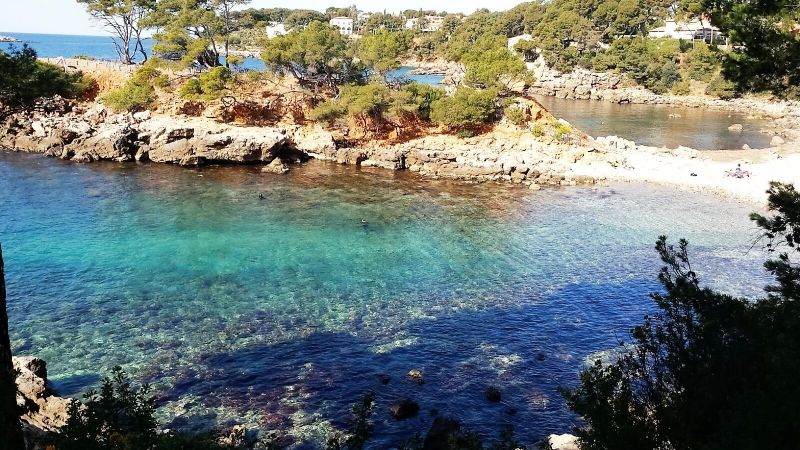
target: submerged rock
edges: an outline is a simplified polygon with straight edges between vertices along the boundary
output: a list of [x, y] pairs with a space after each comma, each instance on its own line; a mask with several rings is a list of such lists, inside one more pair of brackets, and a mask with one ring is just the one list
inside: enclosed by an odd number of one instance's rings
[[431, 426], [424, 440], [423, 446], [423, 450], [438, 450], [447, 448], [451, 437], [460, 431], [460, 422], [456, 419], [445, 417], [437, 417]]
[[418, 403], [410, 399], [405, 399], [400, 401], [393, 404], [390, 408], [390, 415], [398, 420], [404, 420], [416, 416], [420, 408]]
[[734, 124], [728, 127], [729, 132], [730, 131], [735, 132], [739, 132], [743, 131], [743, 125], [739, 124]]
[[264, 166], [261, 170], [262, 173], [269, 173], [284, 174], [289, 172], [289, 166], [285, 163], [279, 158], [276, 158], [268, 164]]
[[415, 369], [411, 369], [407, 374], [407, 378], [410, 380], [415, 382], [419, 384], [424, 384], [425, 382], [422, 371]]
[[491, 402], [500, 402], [502, 397], [500, 391], [497, 387], [493, 386], [489, 386], [485, 389], [484, 394], [486, 399]]

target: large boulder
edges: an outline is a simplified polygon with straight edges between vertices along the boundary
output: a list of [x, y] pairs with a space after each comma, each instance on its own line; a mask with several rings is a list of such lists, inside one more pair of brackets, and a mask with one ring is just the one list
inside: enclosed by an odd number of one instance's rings
[[423, 442], [423, 450], [438, 450], [448, 448], [451, 437], [460, 432], [460, 424], [458, 420], [445, 417], [437, 417], [431, 426]]
[[90, 162], [100, 160], [129, 161], [133, 160], [138, 148], [138, 132], [126, 124], [117, 124], [101, 128], [98, 133], [84, 139], [79, 139], [75, 141], [68, 146], [71, 151], [74, 152], [73, 160], [83, 162]]
[[416, 415], [419, 411], [419, 407], [418, 403], [410, 399], [404, 399], [393, 404], [390, 408], [390, 415], [398, 420], [404, 420], [412, 417]]
[[557, 435], [552, 433], [548, 438], [548, 440], [550, 445], [553, 450], [579, 450], [578, 441], [577, 437], [573, 435], [567, 434]]
[[66, 398], [60, 398], [48, 387], [46, 362], [36, 357], [25, 356], [13, 358], [13, 365], [18, 374], [16, 379], [17, 387], [17, 404], [23, 412], [21, 419], [28, 424], [41, 431], [55, 431], [66, 423], [68, 416], [68, 410], [71, 400]]

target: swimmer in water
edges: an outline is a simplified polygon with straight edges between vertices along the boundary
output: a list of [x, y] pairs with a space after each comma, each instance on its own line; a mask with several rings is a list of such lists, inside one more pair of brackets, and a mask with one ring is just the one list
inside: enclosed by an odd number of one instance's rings
[[263, 194], [264, 193], [259, 193], [259, 198], [260, 200], [264, 200], [265, 198]]
[[361, 221], [361, 226], [365, 228], [369, 225], [366, 219], [362, 218]]

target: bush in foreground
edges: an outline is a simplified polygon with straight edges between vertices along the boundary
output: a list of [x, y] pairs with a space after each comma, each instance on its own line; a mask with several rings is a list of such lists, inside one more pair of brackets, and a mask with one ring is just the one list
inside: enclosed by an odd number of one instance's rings
[[49, 447], [56, 450], [202, 450], [233, 449], [237, 447], [221, 445], [217, 442], [214, 433], [208, 433], [196, 435], [172, 432], [160, 432], [155, 418], [156, 398], [150, 395], [150, 389], [148, 385], [135, 386], [120, 367], [115, 367], [110, 377], [104, 378], [99, 391], [90, 391], [86, 394], [83, 403], [73, 400], [68, 411], [69, 418], [66, 424], [57, 432], [48, 437]]
[[702, 286], [690, 263], [687, 242], [682, 240], [676, 249], [662, 235], [655, 247], [665, 265], [659, 276], [665, 292], [651, 295], [659, 310], [631, 331], [632, 345], [621, 347], [618, 359], [605, 363], [599, 360], [582, 372], [580, 386], [564, 393], [569, 406], [587, 421], [588, 427], [576, 430], [583, 450], [665, 449], [743, 450], [758, 448], [777, 450], [795, 448], [800, 436], [796, 409], [800, 399], [800, 385], [796, 381], [800, 373], [800, 266], [792, 261], [790, 253], [796, 256], [800, 250], [800, 195], [793, 186], [773, 183], [769, 190], [769, 209], [776, 214], [768, 217], [753, 213], [751, 217], [762, 230], [768, 252], [783, 250], [776, 259], [768, 260], [764, 265], [778, 283], [767, 288], [768, 297], [757, 301], [733, 297]]

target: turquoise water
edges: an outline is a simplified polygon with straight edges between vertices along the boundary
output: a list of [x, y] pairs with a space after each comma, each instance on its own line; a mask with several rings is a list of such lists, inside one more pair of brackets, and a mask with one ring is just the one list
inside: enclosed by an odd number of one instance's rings
[[[742, 283], [742, 273], [760, 274], [761, 253], [747, 251], [755, 231], [745, 217], [755, 206], [666, 188], [635, 185], [531, 191], [511, 186], [426, 180], [407, 173], [312, 162], [284, 176], [260, 173], [256, 166], [214, 167], [192, 170], [158, 164], [76, 163], [0, 151], [0, 238], [6, 259], [11, 330], [15, 353], [46, 357], [54, 384], [63, 394], [75, 394], [94, 384], [112, 365], [121, 364], [136, 377], [154, 383], [162, 398], [162, 416], [177, 416], [168, 426], [193, 429], [242, 422], [267, 430], [278, 429], [298, 448], [315, 448], [331, 425], [342, 426], [352, 403], [368, 389], [377, 392], [375, 448], [386, 448], [430, 426], [433, 414], [454, 415], [486, 437], [494, 437], [502, 424], [515, 425], [522, 440], [532, 443], [548, 433], [568, 431], [576, 422], [556, 392], [556, 386], [573, 384], [586, 356], [612, 347], [651, 306], [646, 294], [657, 288], [655, 277], [659, 265], [651, 247], [659, 234], [690, 238], [695, 265], [706, 281], [731, 292], [757, 294]], [[397, 423], [387, 415], [390, 402], [409, 395], [421, 404], [421, 414], [412, 420]], [[504, 393], [501, 405], [485, 402], [482, 390], [493, 383]], [[403, 375], [415, 367], [425, 372], [425, 385], [407, 382]], [[378, 381], [380, 373], [393, 377], [387, 386]]]

